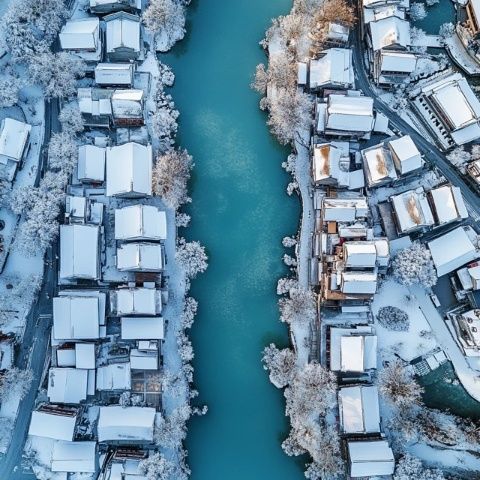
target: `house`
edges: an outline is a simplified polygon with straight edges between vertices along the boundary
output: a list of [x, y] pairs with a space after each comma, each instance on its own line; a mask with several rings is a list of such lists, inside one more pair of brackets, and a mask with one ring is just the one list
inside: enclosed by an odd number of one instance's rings
[[390, 140], [388, 144], [395, 166], [399, 175], [404, 175], [418, 170], [423, 167], [424, 163], [421, 155], [418, 149], [412, 139], [409, 135], [404, 135], [404, 136]]
[[163, 241], [167, 239], [167, 226], [166, 213], [154, 206], [142, 205], [132, 205], [115, 210], [115, 239], [118, 240], [128, 241], [132, 240]]
[[376, 293], [377, 289], [378, 277], [376, 272], [360, 271], [344, 271], [340, 273], [340, 289], [343, 294], [366, 296], [372, 296]]
[[159, 272], [163, 270], [164, 266], [164, 258], [162, 246], [160, 244], [140, 242], [126, 243], [121, 245], [117, 248], [116, 263], [118, 270], [123, 271], [148, 272]]
[[370, 241], [348, 241], [343, 244], [343, 256], [345, 267], [350, 268], [373, 268], [376, 266], [377, 258], [377, 250], [374, 242]]
[[353, 328], [330, 327], [330, 346], [329, 365], [331, 370], [335, 372], [354, 374], [361, 374], [370, 370], [377, 368], [377, 337], [373, 332], [372, 327], [364, 326]]
[[153, 442], [153, 435], [156, 412], [154, 408], [142, 407], [137, 407], [108, 406], [104, 407], [100, 407], [100, 411], [98, 425], [98, 442], [109, 442], [131, 444], [139, 443], [142, 444]]
[[131, 389], [131, 372], [130, 363], [115, 363], [104, 366], [97, 367], [96, 384], [97, 391], [123, 391]]
[[52, 472], [85, 473], [95, 473], [96, 469], [96, 442], [88, 441], [80, 441], [76, 442], [59, 440], [54, 443], [50, 467]]
[[468, 214], [460, 188], [449, 184], [432, 189], [429, 194], [433, 208], [434, 217], [435, 217], [437, 225], [442, 225], [468, 218]]
[[144, 125], [144, 91], [140, 89], [116, 89], [111, 96], [111, 102], [114, 126], [119, 127], [132, 127]]
[[392, 475], [394, 473], [395, 463], [393, 452], [386, 440], [366, 440], [364, 441], [347, 441], [347, 448], [349, 472], [351, 477], [356, 478]]
[[121, 336], [122, 340], [163, 340], [165, 337], [165, 329], [163, 317], [121, 317]]
[[406, 234], [423, 229], [427, 229], [433, 226], [435, 222], [426, 194], [422, 186], [414, 190], [410, 190], [400, 194], [389, 197], [393, 208], [393, 212], [397, 230], [399, 234]]
[[78, 88], [77, 93], [78, 106], [86, 127], [99, 128], [109, 128], [112, 120], [112, 107], [111, 102], [112, 90], [97, 88]]
[[103, 183], [105, 180], [105, 162], [106, 152], [105, 148], [93, 145], [83, 145], [78, 148], [78, 153], [77, 176], [79, 181], [83, 183]]
[[162, 312], [161, 292], [153, 288], [137, 287], [127, 288], [120, 288], [110, 293], [110, 308], [113, 315], [120, 316], [154, 316]]
[[61, 440], [70, 442], [73, 441], [74, 435], [79, 413], [78, 409], [57, 407], [52, 405], [41, 407], [37, 410], [33, 410], [28, 434], [34, 436], [43, 437], [55, 440]]
[[371, 434], [380, 433], [380, 419], [378, 390], [376, 386], [370, 385], [353, 386], [340, 388], [338, 392], [338, 400], [341, 432], [346, 435], [350, 435]]
[[142, 350], [138, 348], [130, 350], [130, 358], [131, 366], [132, 370], [158, 370], [158, 346], [156, 349]]
[[476, 309], [453, 314], [449, 314], [458, 342], [461, 346], [466, 356], [471, 357], [475, 356], [476, 357], [480, 356], [480, 311]]
[[88, 70], [93, 70], [96, 63], [101, 60], [102, 52], [102, 44], [100, 36], [100, 23], [98, 18], [93, 17], [74, 20], [69, 20], [62, 28], [59, 34], [60, 47], [64, 50], [76, 55], [86, 62]]
[[29, 138], [32, 126], [28, 124], [11, 118], [4, 118], [1, 123], [0, 128], [0, 178], [11, 182], [15, 177], [17, 168], [21, 167], [29, 149]]
[[310, 91], [317, 92], [326, 88], [350, 89], [354, 87], [354, 76], [352, 58], [352, 50], [341, 48], [331, 48], [320, 53], [318, 58], [310, 60], [309, 66], [308, 85]]
[[362, 150], [361, 153], [363, 161], [363, 166], [367, 182], [370, 187], [375, 187], [392, 183], [398, 178], [395, 166], [390, 149], [382, 143]]
[[51, 403], [78, 404], [86, 399], [87, 393], [88, 371], [83, 369], [69, 368], [50, 368], [48, 376], [48, 388], [47, 395]]
[[73, 224], [73, 225], [60, 225], [60, 280], [97, 280], [100, 278], [99, 257], [100, 230], [98, 226]]
[[476, 262], [457, 271], [457, 275], [462, 286], [464, 290], [480, 290], [480, 264]]
[[465, 78], [459, 73], [448, 73], [435, 77], [429, 81], [424, 82], [415, 93], [413, 105], [418, 116], [425, 126], [432, 134], [441, 148], [447, 149], [455, 145], [463, 145], [480, 138], [480, 102]]
[[133, 63], [98, 63], [94, 72], [96, 84], [102, 87], [118, 87], [129, 88], [133, 86], [135, 66]]
[[107, 15], [103, 18], [106, 25], [106, 31], [105, 35], [106, 39], [106, 55], [109, 62], [125, 62], [134, 61], [139, 58], [141, 51], [141, 35], [140, 18], [136, 15], [121, 11]]
[[89, 8], [90, 12], [97, 14], [108, 14], [113, 12], [122, 11], [130, 11], [134, 13], [140, 12], [142, 8], [142, 0], [89, 0]]
[[316, 103], [316, 131], [320, 134], [351, 138], [362, 138], [368, 136], [374, 127], [373, 98], [366, 97], [355, 91], [348, 91], [347, 94], [332, 94], [328, 95], [327, 99]]
[[324, 198], [322, 203], [323, 217], [325, 221], [336, 222], [345, 222], [352, 223], [359, 219], [363, 219], [367, 217], [369, 213], [369, 208], [365, 197], [361, 196], [355, 198]]
[[152, 149], [151, 145], [145, 146], [132, 142], [117, 146], [108, 147], [106, 151], [106, 195], [128, 198], [139, 198], [152, 195]]
[[375, 245], [377, 258], [377, 265], [380, 269], [384, 269], [388, 267], [390, 260], [390, 243], [387, 238], [375, 238], [373, 241]]
[[96, 363], [96, 358], [95, 343], [75, 343], [74, 354], [74, 364], [75, 368], [80, 369], [87, 369], [91, 370], [95, 369]]
[[347, 45], [349, 40], [350, 28], [343, 24], [336, 22], [331, 22], [328, 23], [326, 34], [325, 44], [331, 46], [338, 46], [338, 47]]
[[478, 187], [480, 184], [480, 160], [476, 160], [474, 161], [469, 163], [466, 168], [467, 172], [467, 173], [470, 177], [475, 183]]
[[474, 243], [478, 235], [469, 227], [459, 227], [427, 243], [437, 272], [438, 277], [445, 275], [474, 260], [478, 259], [480, 255]]

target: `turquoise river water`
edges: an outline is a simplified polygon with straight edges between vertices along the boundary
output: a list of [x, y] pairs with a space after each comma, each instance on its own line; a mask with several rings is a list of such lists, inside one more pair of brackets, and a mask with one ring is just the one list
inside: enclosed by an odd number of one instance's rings
[[288, 12], [291, 5], [290, 0], [194, 0], [189, 8], [187, 38], [161, 59], [174, 68], [177, 82], [171, 92], [181, 114], [179, 143], [190, 151], [196, 163], [191, 189], [193, 202], [187, 210], [194, 219], [186, 235], [205, 244], [210, 258], [208, 271], [194, 282], [191, 293], [201, 304], [192, 333], [195, 355], [195, 382], [200, 392], [200, 402], [209, 404], [207, 416], [191, 420], [187, 444], [193, 480], [258, 480], [262, 479], [293, 480], [302, 478], [303, 463], [283, 454], [280, 445], [288, 430], [282, 393], [271, 385], [261, 363], [261, 352], [264, 346], [273, 341], [285, 346], [288, 342], [287, 330], [279, 321], [275, 290], [277, 279], [288, 272], [282, 263], [283, 248], [280, 239], [298, 231], [299, 199], [288, 197], [285, 190], [289, 178], [280, 167], [287, 154], [268, 133], [265, 116], [258, 108], [258, 97], [249, 87], [256, 64], [267, 59], [259, 44], [272, 18]]

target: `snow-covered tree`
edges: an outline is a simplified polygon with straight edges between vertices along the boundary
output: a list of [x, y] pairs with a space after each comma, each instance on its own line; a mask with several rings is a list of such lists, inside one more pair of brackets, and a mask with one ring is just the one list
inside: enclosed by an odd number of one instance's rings
[[166, 94], [163, 90], [161, 85], [157, 85], [156, 102], [156, 108], [151, 118], [151, 122], [153, 133], [159, 142], [159, 150], [163, 153], [171, 149], [175, 143], [174, 139], [177, 132], [178, 126], [177, 120], [179, 116], [179, 112], [174, 108], [175, 106], [171, 96]]
[[439, 3], [441, 1], [439, 0], [426, 0], [426, 5], [429, 6], [429, 7]]
[[[441, 25], [439, 30], [439, 34], [444, 40], [449, 38], [454, 34], [455, 30], [455, 26], [452, 22], [448, 22]], [[436, 4], [440, 0], [434, 0]], [[427, 0], [427, 6], [428, 4], [428, 0]]]
[[278, 388], [282, 388], [288, 385], [291, 381], [293, 377], [296, 365], [295, 353], [290, 348], [278, 349], [273, 343], [263, 349], [263, 355], [262, 359], [265, 370], [269, 371], [269, 376], [271, 383], [275, 385]]
[[205, 252], [205, 248], [197, 241], [186, 242], [182, 237], [179, 241], [176, 253], [176, 260], [185, 272], [187, 278], [190, 279], [194, 278], [200, 273], [204, 272], [208, 266], [208, 258]]
[[185, 213], [176, 212], [175, 221], [176, 226], [186, 228], [189, 224], [191, 219], [190, 215], [189, 215]]
[[175, 79], [175, 75], [173, 71], [170, 66], [167, 65], [162, 63], [159, 63], [159, 82], [161, 83], [162, 87], [164, 86], [171, 87], [174, 83]]
[[157, 452], [149, 455], [149, 457], [141, 461], [139, 465], [139, 470], [146, 476], [147, 480], [169, 480], [175, 472], [175, 468], [173, 464], [164, 457], [161, 453]]
[[316, 316], [315, 294], [310, 290], [306, 290], [299, 288], [291, 288], [288, 293], [288, 296], [279, 300], [280, 314], [281, 321], [290, 324], [307, 324], [315, 320]]
[[417, 458], [407, 453], [399, 460], [396, 466], [394, 476], [394, 480], [445, 480], [443, 473], [437, 469], [431, 469], [424, 467], [421, 461]]
[[165, 418], [160, 419], [157, 423], [154, 433], [154, 437], [155, 443], [159, 446], [169, 448], [175, 448], [180, 447], [186, 436], [186, 423], [191, 415], [191, 409], [189, 405], [185, 404], [173, 410], [170, 415]]
[[392, 306], [386, 306], [381, 308], [380, 308], [377, 315], [377, 319], [380, 324], [386, 328], [393, 331], [409, 331], [409, 317], [407, 313], [399, 308]]
[[180, 358], [183, 363], [187, 363], [192, 361], [194, 357], [194, 353], [192, 344], [190, 340], [183, 330], [177, 334], [177, 350]]
[[392, 262], [392, 269], [395, 279], [400, 283], [404, 285], [411, 285], [418, 284], [424, 287], [431, 287], [437, 283], [437, 277], [430, 251], [424, 245], [419, 242], [414, 242], [412, 245], [400, 251], [394, 258]]
[[23, 85], [23, 81], [15, 75], [7, 74], [0, 77], [0, 108], [9, 107], [17, 104], [19, 99], [19, 91]]
[[71, 134], [66, 132], [59, 133], [54, 133], [51, 138], [48, 149], [48, 164], [51, 169], [64, 171], [68, 175], [72, 173], [77, 164], [78, 158], [78, 146]]
[[190, 297], [186, 297], [185, 302], [184, 309], [181, 318], [181, 322], [182, 328], [189, 328], [193, 325], [194, 319], [198, 309], [198, 302], [194, 298]]
[[70, 102], [61, 109], [59, 116], [59, 120], [62, 126], [62, 131], [71, 135], [78, 134], [84, 130], [84, 121], [77, 102]]
[[466, 164], [473, 158], [470, 152], [467, 152], [463, 146], [459, 146], [455, 148], [450, 152], [446, 156], [447, 160], [453, 165], [458, 168], [464, 173]]
[[0, 372], [0, 402], [4, 402], [11, 398], [15, 397], [21, 400], [29, 391], [33, 378], [33, 372], [29, 369], [24, 370], [14, 367], [14, 368]]
[[425, 53], [427, 49], [426, 44], [426, 37], [427, 35], [425, 31], [417, 27], [411, 27], [410, 31], [411, 35], [411, 39], [412, 49], [418, 53]]
[[287, 248], [289, 248], [294, 247], [297, 243], [297, 239], [293, 237], [290, 237], [286, 236], [288, 237], [284, 237], [282, 241], [282, 245]]
[[13, 419], [9, 417], [4, 416], [0, 416], [0, 450], [5, 451], [9, 444], [12, 438], [13, 423]]
[[426, 8], [425, 10], [425, 5], [422, 3], [415, 2], [410, 5], [410, 9], [409, 13], [412, 20], [412, 21], [416, 21], [424, 19], [427, 15]]
[[288, 294], [291, 289], [299, 288], [298, 287], [298, 282], [296, 279], [292, 278], [282, 278], [278, 280], [277, 285], [277, 295], [281, 295]]
[[156, 195], [162, 197], [166, 205], [175, 210], [181, 205], [189, 201], [187, 186], [192, 166], [192, 158], [186, 150], [173, 150], [157, 157], [153, 170], [153, 190]]
[[47, 98], [59, 98], [68, 97], [75, 93], [77, 79], [84, 77], [86, 68], [85, 63], [78, 57], [66, 52], [60, 52], [56, 53], [46, 52], [32, 58], [29, 64], [29, 72], [33, 82], [41, 85]]

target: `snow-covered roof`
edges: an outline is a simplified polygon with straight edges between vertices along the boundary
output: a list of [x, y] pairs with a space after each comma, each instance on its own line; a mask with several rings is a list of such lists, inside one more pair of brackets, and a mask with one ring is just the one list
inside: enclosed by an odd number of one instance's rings
[[77, 96], [79, 108], [82, 114], [87, 115], [91, 115], [95, 117], [102, 116], [108, 116], [112, 115], [112, 109], [111, 100], [112, 92], [111, 90], [96, 88], [78, 88], [77, 92]]
[[397, 179], [397, 175], [392, 157], [390, 151], [382, 144], [381, 144], [362, 150], [363, 164], [367, 179], [370, 186], [374, 186], [393, 181]]
[[393, 474], [395, 467], [395, 462], [393, 453], [386, 440], [366, 440], [364, 441], [348, 441], [348, 453], [350, 465], [350, 475], [353, 477], [368, 477], [389, 475]]
[[75, 365], [77, 369], [95, 369], [96, 361], [95, 343], [75, 343]]
[[330, 330], [330, 369], [334, 371], [363, 373], [365, 371], [377, 368], [377, 336], [372, 334], [373, 330], [370, 326], [347, 329], [349, 328], [342, 328], [332, 327]]
[[312, 166], [313, 181], [319, 183], [326, 182], [330, 179], [334, 179], [340, 186], [349, 186], [349, 171], [350, 159], [347, 152], [346, 156], [342, 149], [338, 148], [330, 143], [324, 143], [313, 145]]
[[377, 287], [377, 274], [373, 272], [352, 271], [341, 272], [341, 291], [346, 294], [372, 295], [376, 293]]
[[374, 241], [375, 246], [377, 255], [377, 265], [381, 267], [387, 267], [389, 263], [390, 257], [390, 245], [388, 239], [384, 238], [376, 238]]
[[56, 441], [53, 447], [51, 466], [52, 473], [53, 472], [86, 473], [94, 473], [96, 468], [96, 442], [82, 442]]
[[99, 40], [99, 17], [89, 17], [81, 19], [68, 21], [61, 29], [59, 36], [61, 48], [65, 50], [96, 50]]
[[141, 351], [137, 349], [132, 349], [130, 352], [130, 358], [131, 368], [135, 370], [158, 370], [158, 352], [152, 351]]
[[417, 147], [409, 135], [406, 135], [399, 138], [389, 141], [388, 145], [392, 153], [393, 159], [400, 174], [401, 175], [405, 174], [423, 167], [423, 161], [420, 153]]
[[374, 242], [364, 241], [354, 241], [352, 242], [345, 242], [343, 245], [345, 266], [354, 268], [359, 267], [375, 267], [377, 258], [377, 251]]
[[104, 182], [105, 178], [105, 154], [106, 156], [105, 148], [92, 145], [81, 145], [78, 150], [78, 167], [77, 165], [78, 179], [82, 181]]
[[369, 23], [373, 51], [382, 49], [389, 46], [398, 45], [406, 48], [411, 44], [410, 27], [410, 23], [407, 21], [396, 16], [389, 16]]
[[391, 201], [396, 215], [397, 222], [397, 226], [400, 232], [407, 233], [421, 227], [428, 227], [434, 225], [434, 218], [425, 193], [422, 186], [415, 190], [410, 190], [400, 194], [391, 197]]
[[128, 6], [133, 6], [139, 10], [141, 9], [142, 5], [141, 0], [90, 0], [90, 8], [94, 8], [98, 6], [111, 5], [116, 5], [118, 4]]
[[56, 350], [57, 364], [58, 367], [76, 367], [75, 348], [59, 348]]
[[365, 197], [361, 197], [357, 198], [325, 198], [323, 201], [322, 207], [324, 211], [324, 221], [354, 222], [358, 218], [362, 218], [367, 216], [369, 211], [368, 205]]
[[121, 271], [134, 271], [157, 272], [161, 271], [164, 267], [163, 262], [163, 258], [162, 245], [153, 243], [137, 242], [139, 243], [127, 243], [120, 245], [117, 249], [117, 268]]
[[328, 102], [326, 115], [326, 129], [350, 132], [369, 132], [372, 130], [374, 121], [373, 108], [373, 98], [362, 96], [355, 96], [332, 94], [328, 98]]
[[33, 410], [28, 434], [30, 435], [42, 437], [58, 440], [62, 440], [71, 442], [73, 440], [77, 418], [77, 415], [70, 415], [72, 416], [62, 415], [60, 412], [56, 414], [44, 411], [34, 411]]
[[343, 88], [350, 88], [354, 86], [354, 77], [352, 61], [352, 49], [334, 48], [322, 52], [320, 58], [310, 60], [309, 77], [309, 89], [322, 88], [326, 86], [337, 86]]
[[143, 104], [144, 94], [143, 90], [137, 89], [118, 89], [113, 92], [111, 99], [112, 109], [114, 118], [121, 119], [134, 119], [143, 118]]
[[71, 290], [65, 289], [67, 290], [61, 290], [58, 295], [60, 297], [72, 297], [70, 298], [79, 297], [92, 297], [98, 299], [98, 317], [100, 325], [105, 325], [106, 298], [106, 292], [97, 290], [89, 289], [82, 290], [80, 289], [75, 289]]
[[131, 374], [130, 363], [115, 363], [97, 368], [96, 383], [97, 390], [101, 391], [124, 390], [130, 390], [131, 386]]
[[130, 63], [99, 63], [95, 68], [95, 82], [99, 85], [116, 85], [129, 86], [133, 84], [134, 68], [134, 64]]
[[442, 276], [449, 273], [454, 270], [475, 259], [480, 257], [471, 239], [470, 235], [476, 235], [469, 229], [470, 236], [464, 227], [459, 227], [427, 243], [428, 244], [438, 276]]
[[148, 340], [153, 339], [164, 340], [164, 321], [162, 317], [121, 317], [121, 338], [124, 340]]
[[115, 239], [120, 240], [165, 240], [167, 237], [167, 228], [166, 213], [154, 206], [144, 205], [134, 205], [115, 210]]
[[151, 145], [145, 146], [134, 142], [130, 142], [123, 145], [108, 147], [106, 151], [107, 178], [106, 185], [106, 192], [107, 196], [129, 196], [131, 195], [148, 196], [152, 195], [152, 149]]
[[99, 317], [98, 298], [94, 297], [73, 297], [62, 296], [53, 298], [53, 337], [57, 340], [70, 340], [93, 339], [99, 338]]
[[340, 42], [347, 43], [349, 38], [350, 28], [347, 26], [339, 23], [333, 22], [329, 22], [328, 27], [327, 38], [330, 40], [335, 40]]
[[458, 220], [468, 218], [468, 214], [460, 188], [452, 185], [444, 185], [431, 190], [430, 193], [439, 225], [443, 225]]
[[345, 387], [340, 389], [338, 393], [338, 399], [340, 418], [340, 424], [344, 434], [380, 433], [380, 416], [379, 407], [378, 390], [376, 386], [360, 385], [362, 386]]
[[55, 403], [77, 404], [86, 399], [87, 393], [87, 380], [88, 374], [87, 370], [72, 368], [50, 368], [48, 379], [48, 390], [47, 394], [50, 402]]
[[471, 8], [476, 19], [477, 23], [480, 22], [480, 0], [468, 0], [467, 3]]
[[8, 160], [19, 162], [22, 160], [30, 131], [32, 127], [28, 124], [11, 118], [4, 118], [1, 123], [0, 142], [0, 163], [6, 164]]
[[120, 288], [112, 292], [111, 291], [112, 309], [117, 316], [128, 315], [155, 315], [161, 311], [161, 303], [156, 289], [148, 288]]
[[411, 73], [415, 70], [417, 62], [417, 58], [415, 54], [408, 52], [398, 52], [394, 51], [382, 50], [381, 55], [381, 72], [392, 72]]
[[140, 17], [123, 12], [112, 14], [104, 17], [104, 21], [106, 22], [106, 50], [108, 54], [114, 52], [118, 49], [122, 49], [127, 48], [139, 53], [140, 49]]
[[147, 407], [131, 407], [109, 406], [107, 407], [100, 407], [100, 412], [98, 424], [98, 438], [99, 442], [112, 441], [126, 441], [131, 442], [139, 441], [152, 442], [155, 417], [155, 409]]
[[99, 237], [100, 231], [98, 226], [88, 225], [60, 225], [60, 279], [86, 279], [97, 280], [99, 277]]

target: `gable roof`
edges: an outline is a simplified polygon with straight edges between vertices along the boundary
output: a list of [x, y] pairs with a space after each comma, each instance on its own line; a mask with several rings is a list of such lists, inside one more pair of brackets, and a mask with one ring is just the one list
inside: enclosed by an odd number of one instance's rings
[[76, 20], [69, 20], [62, 28], [59, 34], [60, 43], [62, 49], [71, 50], [96, 50], [99, 39], [99, 19], [96, 17], [90, 17]]
[[57, 340], [70, 340], [95, 339], [99, 338], [99, 317], [98, 298], [94, 297], [73, 297], [62, 296], [53, 298], [53, 337]]
[[122, 271], [144, 271], [159, 272], [164, 268], [162, 246], [159, 244], [140, 242], [136, 243], [127, 243], [120, 245], [117, 249], [117, 268]]
[[77, 404], [86, 399], [87, 393], [87, 382], [88, 372], [87, 370], [72, 368], [50, 368], [48, 382], [48, 392], [47, 394], [50, 402], [57, 403]]
[[122, 12], [118, 12], [104, 17], [104, 21], [106, 22], [106, 49], [107, 53], [111, 53], [120, 48], [127, 48], [136, 52], [140, 51], [140, 19], [138, 16]]
[[164, 328], [164, 321], [162, 317], [121, 317], [121, 338], [124, 340], [163, 340], [165, 335]]
[[167, 226], [166, 213], [154, 206], [144, 205], [132, 205], [115, 210], [115, 239], [120, 240], [165, 240], [167, 237]]
[[8, 159], [18, 162], [22, 160], [24, 152], [28, 139], [28, 137], [32, 127], [28, 124], [11, 118], [4, 118], [1, 123], [0, 142], [0, 163], [7, 163]]
[[96, 442], [92, 442], [84, 441], [80, 442], [58, 441], [53, 446], [51, 466], [52, 473], [53, 472], [86, 473], [94, 473], [96, 468]]
[[78, 150], [79, 153], [78, 158], [77, 172], [79, 180], [87, 180], [101, 182], [105, 181], [105, 162], [106, 150], [104, 147], [100, 147], [93, 145], [81, 145]]
[[152, 442], [155, 417], [155, 409], [147, 407], [134, 407], [108, 406], [106, 407], [100, 407], [100, 412], [98, 424], [98, 439], [100, 442], [107, 441], [139, 441]]
[[28, 435], [43, 437], [58, 440], [72, 441], [74, 436], [75, 428], [77, 420], [77, 415], [70, 416], [42, 411], [33, 411], [32, 414]]

